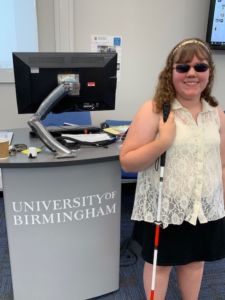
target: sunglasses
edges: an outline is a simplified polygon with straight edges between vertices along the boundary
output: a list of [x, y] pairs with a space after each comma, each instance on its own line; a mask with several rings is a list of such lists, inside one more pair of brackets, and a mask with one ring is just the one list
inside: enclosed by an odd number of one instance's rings
[[17, 144], [13, 145], [10, 145], [9, 150], [10, 156], [13, 156], [17, 154], [15, 153], [21, 152], [26, 149], [27, 149], [27, 145], [23, 144]]
[[201, 72], [199, 73], [207, 71], [209, 69], [209, 65], [205, 63], [198, 63], [193, 66], [192, 66], [188, 64], [178, 64], [173, 68], [177, 71], [175, 72], [182, 73], [186, 73], [193, 67], [196, 72]]

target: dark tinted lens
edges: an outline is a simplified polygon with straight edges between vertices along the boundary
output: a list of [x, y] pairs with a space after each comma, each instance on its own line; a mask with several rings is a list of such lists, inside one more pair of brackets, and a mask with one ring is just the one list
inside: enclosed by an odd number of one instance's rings
[[207, 64], [203, 63], [198, 63], [200, 64], [196, 64], [194, 67], [195, 71], [198, 72], [204, 72], [208, 70], [209, 66]]
[[185, 64], [179, 64], [178, 66], [177, 64], [175, 68], [178, 73], [185, 73], [189, 71], [190, 67], [189, 65]]
[[[185, 73], [189, 71], [191, 67], [191, 66], [187, 64], [177, 64], [175, 68], [178, 73]], [[193, 66], [193, 67], [196, 72], [204, 72], [208, 70], [209, 68], [208, 64], [203, 63], [199, 63]]]

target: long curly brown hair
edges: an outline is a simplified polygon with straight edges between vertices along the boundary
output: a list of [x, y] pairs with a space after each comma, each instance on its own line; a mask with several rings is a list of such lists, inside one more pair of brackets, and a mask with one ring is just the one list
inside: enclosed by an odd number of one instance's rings
[[218, 104], [214, 96], [211, 95], [214, 77], [214, 70], [215, 68], [211, 52], [209, 46], [205, 42], [200, 39], [196, 38], [186, 39], [182, 41], [175, 46], [170, 53], [167, 58], [166, 64], [164, 68], [160, 73], [159, 78], [154, 97], [157, 112], [161, 112], [164, 103], [172, 103], [176, 97], [176, 92], [173, 85], [172, 80], [172, 72], [174, 63], [186, 63], [191, 61], [194, 56], [196, 56], [201, 60], [207, 60], [209, 67], [209, 79], [208, 83], [206, 87], [202, 92], [201, 97], [205, 99], [211, 106], [217, 106]]

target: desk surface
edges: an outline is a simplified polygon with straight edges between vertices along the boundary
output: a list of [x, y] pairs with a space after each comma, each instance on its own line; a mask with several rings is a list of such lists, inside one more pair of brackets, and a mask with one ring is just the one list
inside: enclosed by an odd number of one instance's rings
[[55, 157], [54, 153], [45, 147], [40, 139], [31, 137], [29, 133], [30, 129], [26, 128], [22, 128], [16, 129], [9, 130], [14, 132], [12, 144], [25, 144], [29, 147], [39, 147], [43, 149], [36, 158], [29, 158], [26, 154], [18, 153], [14, 156], [10, 156], [9, 158], [0, 160], [0, 168], [18, 168], [41, 167], [51, 167], [63, 165], [65, 166], [68, 165], [83, 164], [99, 162], [104, 161], [115, 160], [119, 160], [119, 150], [120, 144], [116, 142], [110, 145], [106, 148], [100, 147], [89, 147], [85, 146], [78, 150], [77, 151], [77, 156], [73, 158], [61, 158], [59, 159]]

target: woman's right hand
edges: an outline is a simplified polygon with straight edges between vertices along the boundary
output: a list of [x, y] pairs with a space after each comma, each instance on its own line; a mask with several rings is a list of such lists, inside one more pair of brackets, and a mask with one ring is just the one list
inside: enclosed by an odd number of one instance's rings
[[163, 121], [163, 117], [161, 116], [160, 115], [159, 126], [159, 139], [162, 144], [168, 149], [170, 147], [174, 140], [176, 133], [176, 126], [174, 118], [174, 112], [171, 111], [166, 122]]

